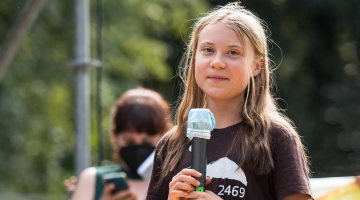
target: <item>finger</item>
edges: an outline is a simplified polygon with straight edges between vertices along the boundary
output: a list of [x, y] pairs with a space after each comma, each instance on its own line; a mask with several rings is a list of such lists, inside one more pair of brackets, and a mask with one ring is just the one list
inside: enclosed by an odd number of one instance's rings
[[208, 200], [211, 196], [211, 199], [218, 200], [222, 200], [222, 198], [221, 198], [211, 191], [210, 190], [206, 190], [205, 192], [208, 196]]
[[210, 183], [212, 179], [211, 178], [207, 176], [206, 179], [206, 185], [210, 184]]
[[217, 200], [222, 200], [222, 198], [221, 198], [212, 192], [208, 190], [204, 191], [206, 192], [196, 192], [198, 191], [189, 192], [187, 197], [188, 199], [205, 200], [210, 200], [208, 199]]
[[137, 194], [135, 194], [137, 193], [133, 191], [131, 190], [130, 189], [132, 196], [128, 199], [126, 200], [137, 200], [138, 198]]
[[210, 195], [215, 194], [213, 192], [209, 190], [205, 190], [205, 194], [206, 193]]
[[72, 176], [70, 179], [71, 182], [76, 183], [77, 181], [77, 177], [76, 176]]
[[130, 196], [129, 198], [123, 199], [118, 199], [121, 200], [137, 200], [137, 197], [135, 196]]
[[196, 200], [205, 199], [209, 199], [208, 196], [208, 194], [204, 192], [203, 192], [191, 191], [193, 192], [189, 192], [187, 198], [190, 199], [198, 199]]
[[63, 185], [66, 186], [69, 184], [69, 181], [70, 180], [66, 179], [63, 181]]
[[172, 190], [169, 192], [169, 196], [170, 198], [168, 199], [174, 199], [183, 198], [187, 198], [188, 194], [189, 193], [184, 191], [178, 190]]
[[195, 190], [194, 186], [188, 183], [182, 182], [178, 182], [174, 184], [173, 187], [170, 188], [170, 191], [175, 190], [180, 190], [186, 192], [193, 191]]
[[193, 169], [183, 169], [183, 170], [178, 173], [178, 174], [173, 177], [171, 182], [169, 184], [169, 188], [173, 187], [177, 182], [183, 182], [188, 183], [192, 185], [196, 186], [200, 185], [200, 182], [193, 177], [201, 177], [202, 175], [202, 174]]
[[185, 169], [181, 170], [178, 174], [173, 177], [176, 178], [182, 175], [184, 175], [193, 176], [198, 178], [201, 177], [202, 174], [194, 169]]
[[113, 183], [109, 183], [107, 184], [106, 184], [103, 190], [103, 192], [104, 196], [108, 196], [111, 195], [112, 191], [114, 190], [115, 186]]
[[187, 175], [180, 175], [180, 176], [172, 180], [169, 185], [169, 188], [173, 187], [174, 185], [180, 182], [188, 184], [194, 186], [199, 186], [200, 184], [200, 182], [195, 178], [191, 176]]
[[138, 199], [136, 195], [132, 193], [132, 195], [128, 196], [126, 198], [122, 198], [120, 199], [119, 197], [119, 200], [137, 200]]

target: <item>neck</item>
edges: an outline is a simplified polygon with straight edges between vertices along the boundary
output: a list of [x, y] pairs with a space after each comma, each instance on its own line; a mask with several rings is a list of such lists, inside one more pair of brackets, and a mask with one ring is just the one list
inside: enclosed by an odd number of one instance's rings
[[242, 121], [242, 119], [240, 113], [244, 103], [244, 101], [234, 100], [216, 100], [209, 98], [207, 100], [207, 108], [211, 110], [211, 111], [214, 115], [216, 123], [215, 128], [225, 128], [229, 126], [233, 125]]

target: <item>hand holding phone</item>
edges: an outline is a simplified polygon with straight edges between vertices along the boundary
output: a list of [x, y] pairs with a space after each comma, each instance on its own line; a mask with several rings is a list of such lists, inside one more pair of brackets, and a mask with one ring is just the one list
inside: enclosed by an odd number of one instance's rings
[[109, 183], [113, 183], [115, 185], [115, 189], [112, 192], [113, 195], [119, 191], [125, 190], [129, 188], [129, 187], [126, 181], [126, 174], [123, 172], [119, 172], [117, 173], [113, 173], [105, 174], [102, 176], [102, 180], [104, 184], [105, 185]]
[[114, 188], [115, 190], [115, 185], [111, 183], [110, 183], [106, 185], [105, 186], [101, 195], [100, 200], [137, 200], [138, 198], [136, 192], [132, 191], [131, 188], [125, 190], [119, 191], [114, 194], [113, 193]]

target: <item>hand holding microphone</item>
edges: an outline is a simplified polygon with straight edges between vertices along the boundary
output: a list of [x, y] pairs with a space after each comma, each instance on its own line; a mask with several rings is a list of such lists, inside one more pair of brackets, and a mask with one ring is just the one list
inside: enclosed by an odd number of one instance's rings
[[213, 115], [209, 109], [191, 109], [188, 116], [188, 122], [187, 137], [191, 140], [192, 164], [191, 168], [192, 168], [201, 173], [202, 175], [198, 180], [200, 183], [200, 185], [196, 187], [196, 191], [204, 192], [206, 183], [206, 172], [207, 160], [206, 156], [207, 148], [207, 142], [210, 138], [210, 132], [214, 129], [215, 125], [215, 119]]
[[[206, 154], [207, 140], [210, 139], [210, 131], [212, 131], [215, 126], [215, 120], [213, 114], [207, 109], [191, 109], [188, 116], [188, 123], [187, 136], [192, 142], [190, 149], [192, 156], [191, 169], [186, 168], [182, 170], [174, 176], [169, 184], [169, 194], [168, 199], [178, 199], [182, 197], [189, 198], [200, 198], [195, 195], [204, 195], [207, 197], [204, 199], [215, 199], [211, 196], [217, 197], [213, 193], [209, 191], [205, 192], [205, 185], [210, 183], [211, 179], [206, 177], [206, 167], [207, 163], [206, 158]], [[194, 192], [194, 185], [195, 187], [195, 191], [201, 191], [199, 192]]]

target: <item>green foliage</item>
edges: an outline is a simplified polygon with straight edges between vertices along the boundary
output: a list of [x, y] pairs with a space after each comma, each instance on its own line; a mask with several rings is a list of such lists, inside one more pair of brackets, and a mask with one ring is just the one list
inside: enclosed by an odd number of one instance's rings
[[[65, 189], [62, 184], [63, 180], [74, 174], [75, 129], [74, 124], [74, 77], [72, 69], [65, 67], [66, 63], [74, 59], [73, 51], [74, 39], [74, 2], [69, 0], [48, 1], [28, 35], [24, 39], [18, 52], [0, 84], [0, 161], [0, 192], [13, 193], [34, 193], [65, 194]], [[126, 90], [139, 85], [161, 91], [170, 102], [172, 97], [174, 69], [183, 44], [180, 35], [186, 36], [186, 31], [188, 27], [183, 24], [188, 19], [196, 18], [198, 13], [207, 11], [207, 4], [203, 1], [194, 1], [190, 0], [178, 1], [159, 0], [155, 1], [143, 1], [137, 0], [115, 1], [103, 0], [103, 24], [102, 35], [103, 69], [102, 96], [104, 140], [108, 141], [108, 133], [110, 126], [109, 112], [111, 106], [119, 95]], [[3, 43], [6, 35], [26, 1], [16, 0], [5, 0], [0, 2], [0, 37]], [[91, 130], [91, 140], [92, 164], [97, 164], [97, 130], [95, 122], [95, 69], [89, 69], [91, 80], [91, 99], [92, 103]], [[91, 50], [92, 58], [96, 58], [95, 40], [96, 36], [96, 2], [91, 0]], [[107, 141], [106, 159], [111, 160], [111, 146]]]

